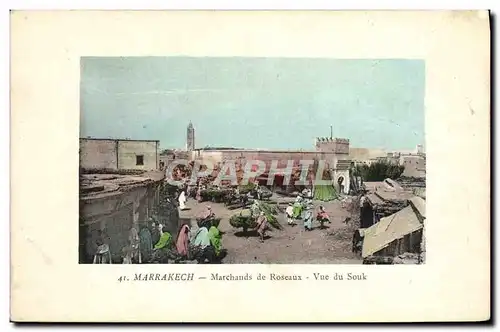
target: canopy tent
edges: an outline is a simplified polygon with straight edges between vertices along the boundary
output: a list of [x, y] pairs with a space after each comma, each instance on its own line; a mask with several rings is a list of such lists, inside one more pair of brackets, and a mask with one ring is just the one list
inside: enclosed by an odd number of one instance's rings
[[334, 200], [339, 198], [339, 196], [333, 185], [316, 185], [314, 188], [314, 199], [317, 200], [323, 201], [325, 202]]
[[389, 246], [392, 242], [401, 238], [422, 228], [423, 226], [412, 207], [413, 206], [408, 206], [398, 212], [382, 219], [377, 223], [370, 227], [364, 230], [364, 238], [362, 252], [362, 257], [365, 258]]

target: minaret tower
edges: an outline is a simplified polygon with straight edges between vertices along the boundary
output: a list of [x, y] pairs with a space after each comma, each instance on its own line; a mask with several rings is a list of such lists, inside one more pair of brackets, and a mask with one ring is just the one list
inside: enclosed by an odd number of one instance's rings
[[193, 151], [195, 148], [195, 131], [193, 125], [190, 120], [190, 122], [187, 128], [187, 138], [186, 149], [189, 151]]

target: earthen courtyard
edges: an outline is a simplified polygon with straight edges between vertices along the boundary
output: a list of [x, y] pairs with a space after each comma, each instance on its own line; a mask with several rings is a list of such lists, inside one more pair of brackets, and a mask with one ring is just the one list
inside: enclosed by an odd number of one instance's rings
[[[337, 200], [329, 202], [314, 201], [315, 211], [319, 205], [323, 205], [330, 217], [331, 224], [325, 226], [329, 228], [320, 229], [319, 223], [315, 221], [313, 230], [309, 232], [304, 231], [302, 221], [298, 221], [296, 226], [288, 226], [284, 213], [278, 214], [278, 220], [282, 226], [282, 230], [271, 229], [268, 233], [268, 237], [262, 244], [256, 235], [243, 236], [240, 229], [233, 228], [229, 223], [229, 218], [233, 215], [239, 213], [242, 209], [230, 210], [222, 204], [207, 202], [198, 203], [192, 197], [186, 204], [189, 209], [180, 212], [181, 218], [191, 220], [192, 231], [197, 230], [196, 217], [210, 204], [217, 218], [221, 218], [219, 228], [223, 235], [222, 242], [223, 246], [228, 252], [223, 261], [224, 264], [361, 264], [363, 260], [352, 252], [352, 241], [353, 229], [351, 225], [343, 222], [352, 215], [341, 206], [341, 202]], [[282, 210], [286, 207], [286, 203], [281, 203]]]

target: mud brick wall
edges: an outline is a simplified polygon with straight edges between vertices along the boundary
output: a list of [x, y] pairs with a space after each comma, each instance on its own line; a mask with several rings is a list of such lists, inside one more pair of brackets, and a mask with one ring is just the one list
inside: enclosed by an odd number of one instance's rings
[[[80, 139], [80, 167], [86, 169], [128, 170], [154, 170], [158, 169], [159, 165], [158, 147], [159, 143], [155, 141], [143, 141], [103, 139]], [[142, 165], [137, 162], [137, 156], [142, 156]]]
[[286, 168], [289, 160], [293, 161], [294, 166], [300, 165], [300, 160], [324, 160], [331, 165], [335, 165], [337, 160], [342, 159], [347, 159], [348, 155], [341, 155], [331, 152], [292, 151], [272, 151], [229, 150], [225, 151], [197, 151], [193, 153], [193, 158], [202, 161], [209, 161], [213, 163], [218, 163], [228, 161], [234, 161], [244, 166], [247, 161], [257, 160], [262, 161], [266, 164], [266, 169], [268, 171], [273, 161], [277, 161], [278, 168]]
[[405, 169], [402, 175], [402, 176], [411, 177], [420, 177], [425, 176], [426, 164], [426, 160], [424, 157], [418, 156], [405, 156], [401, 158], [402, 160], [402, 164], [404, 165]]
[[117, 159], [117, 142], [114, 140], [94, 140], [80, 139], [80, 165], [82, 168], [93, 169], [111, 169], [115, 170], [118, 169]]
[[[159, 164], [158, 147], [158, 143], [154, 141], [118, 141], [118, 167], [121, 169], [129, 169], [152, 170], [157, 169]], [[136, 156], [143, 155], [143, 165], [138, 165]]]
[[[117, 263], [121, 262], [122, 248], [129, 244], [128, 238], [131, 227], [139, 228], [139, 223], [145, 222], [152, 214], [154, 208], [158, 203], [157, 193], [160, 182], [142, 186], [129, 191], [121, 192], [114, 195], [92, 199], [80, 200], [80, 263], [91, 263], [92, 258], [96, 248], [96, 244], [97, 234], [99, 230], [105, 230], [109, 238], [109, 244], [113, 259]], [[165, 230], [170, 232], [174, 235], [176, 235], [180, 226], [180, 222], [176, 205], [172, 205], [172, 212], [170, 217], [165, 224]]]
[[[348, 193], [350, 188], [350, 176], [349, 171], [350, 161], [348, 162], [349, 154], [331, 152], [299, 151], [289, 151], [235, 150], [212, 150], [208, 151], [199, 150], [192, 152], [192, 157], [201, 163], [209, 161], [214, 165], [228, 161], [234, 161], [238, 169], [238, 163], [244, 170], [246, 163], [254, 160], [258, 160], [264, 162], [266, 166], [265, 172], [269, 172], [273, 161], [277, 161], [277, 165], [278, 169], [286, 169], [289, 160], [293, 161], [293, 166], [297, 168], [302, 160], [321, 160], [325, 161], [327, 167], [336, 169], [338, 165], [339, 169], [334, 172], [334, 184], [338, 190], [337, 180], [341, 175], [344, 179], [344, 193]], [[217, 177], [217, 174], [212, 175]]]

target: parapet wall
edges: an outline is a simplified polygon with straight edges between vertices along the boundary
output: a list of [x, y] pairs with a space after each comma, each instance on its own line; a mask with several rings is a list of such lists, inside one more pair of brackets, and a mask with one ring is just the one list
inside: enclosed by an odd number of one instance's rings
[[332, 152], [338, 154], [349, 154], [349, 146], [350, 144], [349, 139], [339, 138], [322, 137], [318, 137], [315, 144], [316, 148], [316, 151], [325, 152]]
[[286, 168], [289, 161], [293, 161], [294, 166], [298, 166], [302, 160], [323, 160], [330, 165], [336, 165], [338, 160], [342, 160], [347, 159], [348, 154], [338, 154], [334, 152], [308, 151], [273, 151], [251, 150], [228, 150], [220, 151], [212, 150], [208, 151], [198, 150], [193, 155], [193, 159], [203, 161], [208, 161], [215, 164], [224, 162], [228, 160], [232, 160], [244, 166], [248, 161], [257, 160], [262, 161], [266, 164], [266, 168], [269, 169], [273, 161], [276, 161], [279, 168]]

